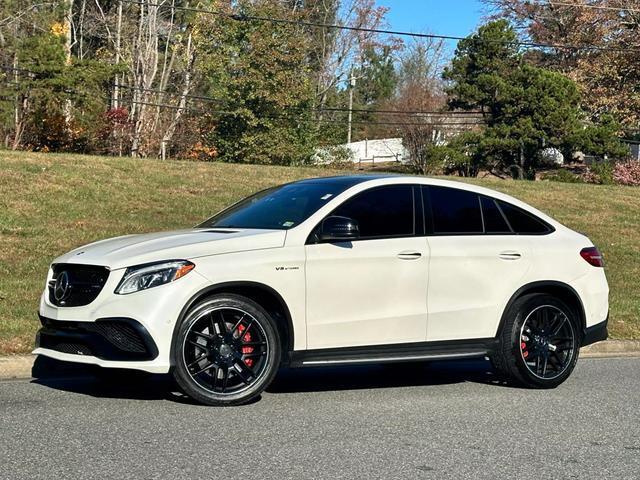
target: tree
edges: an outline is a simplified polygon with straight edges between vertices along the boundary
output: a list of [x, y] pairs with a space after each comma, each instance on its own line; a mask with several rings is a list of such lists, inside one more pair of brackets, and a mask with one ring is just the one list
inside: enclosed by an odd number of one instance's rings
[[[208, 95], [222, 99], [217, 106], [218, 112], [207, 119], [212, 129], [206, 140], [218, 149], [221, 159], [232, 162], [287, 164], [305, 163], [311, 157], [312, 145], [311, 129], [313, 120], [311, 108], [315, 96], [309, 79], [307, 61], [308, 46], [298, 26], [249, 20], [239, 22], [227, 17], [203, 17], [197, 41], [202, 54], [203, 81]], [[280, 3], [268, 0], [240, 1], [234, 12], [239, 15], [281, 18], [287, 13]]]
[[384, 135], [386, 127], [374, 124], [382, 117], [374, 113], [370, 113], [364, 110], [374, 110], [379, 109], [392, 98], [396, 90], [397, 78], [394, 61], [394, 47], [389, 44], [378, 48], [371, 46], [365, 50], [360, 64], [353, 70], [353, 75], [356, 80], [354, 88], [354, 107], [356, 111], [353, 116], [355, 123], [353, 129], [355, 139], [362, 138], [373, 138]]
[[403, 138], [403, 144], [409, 155], [410, 166], [417, 174], [437, 173], [442, 171], [443, 161], [442, 151], [443, 135], [443, 115], [420, 114], [415, 112], [433, 112], [444, 111], [446, 104], [446, 97], [443, 92], [443, 86], [440, 78], [443, 53], [443, 44], [442, 40], [420, 39], [406, 44], [399, 57], [397, 89], [394, 99], [386, 106], [389, 110], [407, 113], [390, 116], [393, 122], [399, 124], [395, 131]]
[[0, 94], [7, 99], [0, 103], [0, 110], [7, 121], [4, 125], [5, 144], [14, 149], [25, 147], [33, 149], [58, 150], [82, 149], [88, 143], [105, 100], [104, 86], [111, 69], [97, 61], [70, 59], [69, 52], [71, 48], [68, 17], [72, 2], [59, 2], [54, 5], [46, 3], [7, 2], [0, 9], [3, 19], [0, 23], [0, 58], [4, 80], [0, 86]]
[[[516, 34], [506, 20], [497, 20], [481, 27], [477, 33], [460, 42], [451, 65], [446, 71], [444, 76], [451, 84], [448, 89], [450, 106], [468, 109], [481, 109], [488, 125], [476, 143], [477, 151], [490, 168], [511, 171], [516, 178], [532, 177], [539, 166], [541, 150], [548, 147], [559, 148], [570, 154], [584, 143], [575, 141], [584, 124], [580, 104], [580, 95], [576, 83], [559, 73], [525, 63], [515, 43]], [[616, 144], [613, 138], [610, 145]]]
[[578, 149], [585, 154], [605, 158], [609, 156], [616, 158], [623, 158], [629, 154], [628, 147], [621, 143], [619, 137], [621, 130], [621, 126], [613, 116], [609, 115], [605, 115], [598, 119], [598, 123], [586, 123], [582, 129], [578, 129], [570, 136], [565, 140], [566, 142], [562, 149], [566, 155], [570, 155], [572, 149]]
[[[60, 7], [53, 8], [49, 5], [45, 6], [36, 1], [26, 2], [19, 0], [4, 0], [0, 5], [0, 110], [2, 117], [1, 129], [6, 146], [15, 149], [20, 147], [31, 122], [30, 118], [33, 107], [34, 96], [46, 90], [31, 91], [27, 86], [35, 80], [34, 75], [28, 68], [30, 64], [28, 50], [40, 41], [54, 44], [53, 48], [62, 47], [51, 30], [55, 27], [62, 29], [62, 24], [54, 23], [63, 11]], [[46, 66], [51, 66], [49, 61]]]
[[[395, 43], [395, 39], [383, 39], [380, 34], [371, 31], [353, 30], [358, 29], [374, 30], [384, 27], [388, 8], [377, 6], [375, 0], [310, 0], [302, 1], [292, 0], [300, 7], [293, 12], [304, 19], [317, 23], [342, 25], [352, 29], [338, 29], [326, 27], [304, 27], [303, 32], [308, 41], [307, 46], [307, 60], [313, 79], [313, 85], [315, 92], [314, 106], [320, 109], [324, 108], [345, 82], [347, 82], [354, 64], [362, 64], [365, 52], [385, 45], [389, 42]], [[320, 122], [325, 118], [321, 109], [316, 117]]]
[[517, 70], [522, 60], [516, 44], [517, 36], [506, 20], [498, 20], [487, 24], [480, 27], [477, 34], [472, 35], [460, 41], [456, 49], [454, 58], [449, 67], [445, 69], [443, 77], [447, 81], [452, 82], [447, 91], [450, 99], [449, 103], [450, 109], [480, 109], [490, 117], [493, 113], [493, 109], [498, 105], [497, 100], [498, 91], [506, 86], [506, 81], [511, 72]]
[[613, 2], [606, 0], [573, 0], [569, 2], [534, 2], [527, 0], [484, 0], [497, 10], [498, 14], [512, 21], [535, 42], [556, 45], [568, 45], [570, 48], [547, 48], [529, 55], [530, 60], [541, 66], [561, 72], [576, 81], [584, 94], [583, 103], [594, 122], [604, 114], [614, 115], [624, 128], [636, 131], [640, 122], [640, 64], [637, 53], [640, 48], [640, 0], [620, 0]]

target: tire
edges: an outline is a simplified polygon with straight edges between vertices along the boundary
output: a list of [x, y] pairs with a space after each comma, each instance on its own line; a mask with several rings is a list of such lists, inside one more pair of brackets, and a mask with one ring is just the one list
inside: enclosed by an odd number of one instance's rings
[[530, 294], [517, 299], [507, 311], [505, 315], [505, 322], [499, 335], [496, 350], [491, 357], [492, 363], [498, 374], [510, 383], [530, 388], [554, 388], [561, 384], [571, 375], [578, 358], [581, 339], [581, 331], [577, 313], [562, 301], [548, 294]]
[[188, 312], [179, 328], [175, 339], [173, 375], [178, 385], [188, 396], [201, 403], [214, 406], [229, 406], [245, 404], [257, 398], [272, 381], [277, 372], [281, 356], [281, 344], [277, 327], [272, 317], [257, 303], [245, 297], [233, 294], [216, 294], [197, 304]]

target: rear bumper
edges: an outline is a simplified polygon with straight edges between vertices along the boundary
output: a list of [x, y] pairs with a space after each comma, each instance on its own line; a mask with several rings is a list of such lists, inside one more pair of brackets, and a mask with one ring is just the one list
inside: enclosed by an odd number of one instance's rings
[[94, 357], [100, 360], [124, 362], [131, 361], [153, 361], [158, 355], [158, 349], [152, 337], [143, 325], [131, 318], [101, 318], [94, 322], [60, 321], [40, 316], [40, 320], [43, 326], [38, 332], [36, 338], [36, 349], [52, 351], [72, 356], [74, 358], [85, 356]]
[[585, 346], [590, 345], [597, 342], [605, 340], [608, 338], [608, 330], [607, 328], [609, 316], [608, 313], [605, 320], [599, 323], [585, 329], [583, 333], [582, 341], [581, 346]]

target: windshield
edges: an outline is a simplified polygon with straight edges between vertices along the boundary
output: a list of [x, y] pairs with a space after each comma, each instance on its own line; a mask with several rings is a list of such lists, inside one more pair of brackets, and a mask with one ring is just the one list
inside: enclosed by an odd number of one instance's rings
[[348, 185], [323, 182], [306, 182], [283, 185], [262, 191], [251, 196], [226, 209], [199, 225], [198, 228], [240, 228], [263, 229], [278, 229], [285, 230], [297, 226], [308, 218], [334, 197], [346, 189]]

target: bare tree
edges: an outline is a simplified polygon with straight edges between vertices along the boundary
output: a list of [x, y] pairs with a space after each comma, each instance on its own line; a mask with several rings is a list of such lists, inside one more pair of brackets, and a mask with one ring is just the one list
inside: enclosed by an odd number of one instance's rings
[[[115, 59], [115, 64], [119, 66], [122, 56], [121, 48], [122, 40], [122, 28], [123, 8], [123, 4], [122, 0], [119, 0], [118, 3], [116, 20]], [[120, 88], [119, 84], [120, 80], [120, 74], [116, 73], [113, 89], [113, 95], [112, 104], [113, 108], [119, 108], [119, 102]]]
[[441, 78], [444, 54], [444, 46], [442, 40], [425, 39], [413, 40], [406, 45], [400, 56], [398, 92], [392, 104], [393, 108], [398, 111], [411, 112], [397, 117], [400, 123], [405, 123], [398, 128], [403, 139], [403, 143], [409, 154], [409, 161], [413, 169], [418, 173], [423, 174], [428, 172], [430, 161], [430, 147], [436, 146], [442, 143], [445, 135], [446, 113], [438, 114], [421, 114], [416, 112], [438, 112], [443, 111], [446, 105], [446, 97], [443, 92]]
[[[325, 27], [319, 29], [319, 36], [316, 44], [315, 55], [317, 59], [316, 88], [317, 106], [321, 108], [326, 106], [328, 99], [328, 94], [340, 83], [347, 81], [354, 62], [358, 61], [366, 48], [381, 43], [380, 34], [351, 30], [334, 29]], [[316, 19], [322, 23], [332, 23], [353, 28], [378, 29], [385, 26], [387, 8], [377, 6], [375, 0], [348, 0], [341, 2], [322, 0], [316, 7]], [[324, 120], [321, 110], [317, 119]]]
[[[65, 54], [66, 56], [65, 63], [68, 68], [72, 62], [72, 53], [74, 36], [73, 33], [74, 28], [73, 24], [74, 10], [74, 0], [67, 0], [67, 10], [64, 17], [65, 47]], [[67, 130], [69, 130], [71, 126], [72, 116], [72, 103], [70, 98], [64, 102], [64, 117]]]
[[178, 125], [186, 109], [187, 97], [190, 92], [192, 84], [192, 72], [196, 57], [195, 50], [192, 45], [192, 33], [189, 31], [185, 55], [186, 59], [186, 66], [184, 74], [184, 79], [183, 86], [179, 101], [178, 107], [175, 111], [174, 117], [166, 129], [162, 138], [161, 147], [161, 157], [164, 161], [166, 157], [166, 147], [171, 141]]
[[133, 44], [134, 48], [131, 69], [131, 75], [133, 80], [134, 90], [131, 110], [131, 116], [134, 126], [131, 150], [132, 156], [146, 156], [148, 152], [144, 143], [144, 136], [151, 123], [149, 103], [150, 92], [152, 91], [158, 70], [159, 53], [158, 48], [158, 4], [151, 0], [143, 0], [139, 6], [137, 37]]

